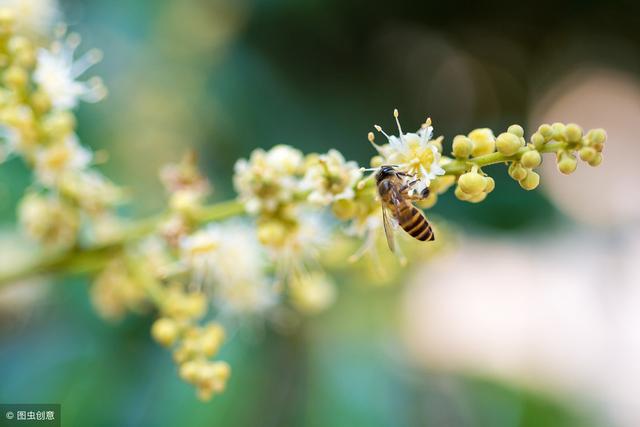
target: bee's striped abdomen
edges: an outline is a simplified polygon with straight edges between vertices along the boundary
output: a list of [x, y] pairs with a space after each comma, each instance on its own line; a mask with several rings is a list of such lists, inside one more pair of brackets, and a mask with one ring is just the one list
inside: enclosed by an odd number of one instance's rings
[[421, 211], [410, 203], [406, 203], [399, 208], [398, 217], [398, 223], [409, 235], [421, 241], [433, 241], [435, 237], [431, 226]]

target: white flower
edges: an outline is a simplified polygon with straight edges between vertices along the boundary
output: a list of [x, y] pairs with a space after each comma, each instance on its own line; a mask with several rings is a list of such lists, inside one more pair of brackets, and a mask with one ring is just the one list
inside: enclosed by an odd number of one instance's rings
[[257, 240], [255, 228], [240, 222], [231, 221], [221, 224], [211, 224], [199, 231], [182, 239], [181, 248], [183, 259], [191, 269], [197, 284], [212, 293], [214, 304], [226, 313], [261, 313], [277, 302], [277, 294], [272, 282], [265, 274], [266, 269], [265, 256]]
[[326, 154], [320, 156], [309, 166], [301, 183], [301, 189], [305, 191], [310, 191], [308, 201], [312, 203], [326, 206], [337, 200], [344, 199], [353, 199], [355, 195], [354, 188], [356, 184], [362, 177], [362, 172], [355, 161], [351, 161], [347, 162], [339, 151], [332, 149]]
[[39, 182], [48, 187], [52, 187], [56, 185], [59, 179], [67, 172], [80, 171], [86, 168], [90, 163], [92, 159], [92, 153], [87, 149], [80, 145], [76, 135], [72, 134], [64, 140], [42, 149], [36, 153], [35, 170], [36, 176]]
[[34, 75], [34, 80], [49, 97], [55, 109], [72, 109], [76, 107], [79, 100], [90, 102], [96, 102], [102, 99], [106, 94], [106, 89], [99, 78], [93, 78], [85, 82], [76, 80], [89, 68], [101, 60], [101, 53], [96, 50], [90, 50], [78, 59], [74, 61], [74, 53], [80, 42], [79, 36], [72, 34], [65, 39], [55, 41], [49, 50], [42, 48], [37, 51], [37, 65]]
[[398, 111], [394, 110], [394, 116], [398, 125], [399, 136], [389, 136], [377, 124], [375, 129], [384, 134], [389, 143], [388, 146], [375, 146], [388, 164], [397, 166], [398, 170], [405, 172], [412, 175], [419, 180], [413, 187], [415, 191], [420, 191], [429, 186], [431, 180], [440, 175], [444, 175], [445, 171], [440, 164], [440, 160], [441, 156], [437, 148], [431, 141], [433, 130], [430, 119], [415, 133], [403, 133], [398, 118]]
[[0, 8], [7, 8], [11, 10], [16, 20], [16, 28], [18, 32], [27, 34], [46, 35], [60, 17], [60, 12], [58, 2], [54, 0], [0, 0]]
[[234, 166], [234, 185], [248, 212], [255, 214], [262, 211], [273, 212], [281, 205], [292, 201], [299, 186], [299, 177], [303, 169], [303, 156], [300, 151], [285, 145], [278, 145], [267, 151], [258, 148], [252, 152], [249, 160], [241, 159]]

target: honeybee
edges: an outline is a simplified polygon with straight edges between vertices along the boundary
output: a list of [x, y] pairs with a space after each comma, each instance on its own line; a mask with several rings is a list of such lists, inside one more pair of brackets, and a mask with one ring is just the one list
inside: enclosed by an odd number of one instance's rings
[[412, 200], [421, 200], [429, 196], [428, 187], [418, 194], [412, 194], [413, 186], [418, 180], [409, 181], [412, 176], [406, 173], [399, 171], [393, 166], [384, 165], [379, 168], [375, 176], [377, 188], [382, 206], [384, 229], [387, 242], [391, 251], [395, 253], [394, 225], [391, 221], [392, 217], [401, 228], [411, 236], [420, 241], [433, 241], [435, 238], [433, 230], [423, 213], [413, 205]]

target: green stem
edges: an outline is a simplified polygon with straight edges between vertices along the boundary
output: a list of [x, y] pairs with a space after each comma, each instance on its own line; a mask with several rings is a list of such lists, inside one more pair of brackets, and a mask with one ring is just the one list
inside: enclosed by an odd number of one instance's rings
[[[510, 156], [506, 156], [497, 151], [492, 153], [465, 160], [459, 159], [455, 159], [448, 163], [442, 166], [447, 175], [460, 175], [470, 170], [473, 165], [482, 167], [494, 164], [507, 162], [517, 160], [530, 149], [526, 147], [522, 147], [516, 154]], [[557, 152], [568, 147], [566, 142], [556, 141], [550, 141], [537, 151], [541, 153], [546, 153]]]
[[[62, 272], [71, 273], [88, 273], [96, 271], [103, 267], [112, 256], [121, 252], [128, 243], [134, 242], [153, 233], [161, 221], [166, 218], [165, 214], [136, 221], [115, 239], [109, 243], [77, 248], [52, 254], [48, 254], [38, 257], [31, 262], [5, 271], [0, 271], [0, 287], [16, 281], [39, 275]], [[193, 221], [199, 224], [216, 221], [243, 214], [245, 209], [239, 201], [231, 200], [210, 205], [202, 208], [192, 216]]]

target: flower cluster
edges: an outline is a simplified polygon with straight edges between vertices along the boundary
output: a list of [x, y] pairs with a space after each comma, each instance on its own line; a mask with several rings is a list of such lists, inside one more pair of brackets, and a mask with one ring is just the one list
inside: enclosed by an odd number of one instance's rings
[[[371, 282], [380, 281], [385, 272], [397, 273], [398, 263], [376, 256], [376, 248], [384, 242], [382, 206], [377, 190], [376, 173], [383, 164], [396, 172], [398, 194], [423, 209], [434, 207], [439, 197], [455, 184], [455, 195], [462, 200], [481, 203], [495, 187], [495, 182], [483, 169], [495, 163], [508, 164], [509, 174], [527, 191], [538, 187], [539, 175], [534, 171], [542, 162], [542, 153], [555, 153], [561, 173], [574, 172], [578, 156], [592, 166], [600, 165], [606, 134], [600, 129], [584, 132], [575, 124], [542, 125], [527, 144], [522, 127], [514, 124], [496, 138], [490, 129], [477, 129], [453, 139], [451, 156], [445, 155], [442, 137], [434, 138], [430, 118], [415, 132], [403, 132], [397, 110], [393, 112], [399, 135], [390, 135], [375, 126], [387, 141], [379, 145], [371, 132], [367, 138], [376, 151], [370, 162], [372, 174], [334, 149], [322, 154], [304, 154], [291, 146], [279, 145], [268, 150], [258, 149], [236, 163], [233, 181], [239, 199], [210, 205], [205, 204], [213, 189], [198, 167], [196, 155], [190, 152], [180, 162], [164, 167], [159, 174], [168, 196], [166, 213], [156, 218], [128, 222], [116, 216], [112, 207], [122, 199], [122, 191], [93, 168], [99, 158], [79, 142], [74, 111], [80, 101], [97, 102], [107, 93], [99, 79], [79, 79], [102, 56], [94, 49], [75, 59], [80, 37], [54, 24], [59, 15], [51, 0], [0, 0], [0, 163], [18, 156], [33, 170], [34, 182], [18, 207], [19, 218], [27, 233], [54, 254], [24, 270], [0, 275], [0, 284], [36, 273], [78, 269], [97, 273], [90, 294], [97, 311], [107, 319], [119, 319], [130, 311], [141, 313], [151, 310], [158, 316], [151, 328], [151, 337], [172, 351], [181, 378], [194, 386], [202, 400], [224, 391], [230, 375], [230, 365], [216, 358], [230, 324], [249, 318], [275, 322], [278, 313], [319, 314], [334, 302], [338, 289], [329, 272], [369, 254], [378, 268]], [[249, 219], [228, 219], [248, 212]]]
[[40, 242], [61, 248], [70, 247], [76, 243], [85, 217], [93, 218], [105, 215], [109, 208], [120, 199], [121, 191], [91, 167], [95, 159], [92, 152], [81, 145], [75, 132], [76, 122], [73, 110], [80, 101], [97, 102], [107, 94], [99, 78], [79, 80], [86, 70], [100, 60], [100, 52], [92, 49], [76, 60], [74, 53], [81, 41], [77, 34], [67, 34], [63, 27], [56, 28], [53, 42], [45, 45], [46, 39], [29, 35], [37, 33], [41, 35], [53, 28], [56, 9], [52, 2], [12, 1], [0, 6], [0, 70], [2, 74], [2, 86], [0, 90], [0, 162], [14, 156], [20, 156], [34, 171], [34, 185], [21, 204], [20, 218], [27, 232]]

